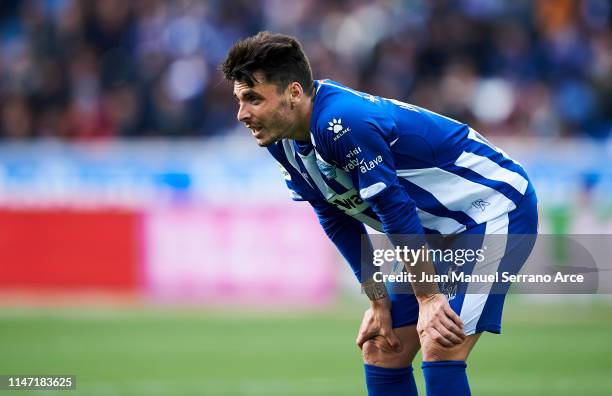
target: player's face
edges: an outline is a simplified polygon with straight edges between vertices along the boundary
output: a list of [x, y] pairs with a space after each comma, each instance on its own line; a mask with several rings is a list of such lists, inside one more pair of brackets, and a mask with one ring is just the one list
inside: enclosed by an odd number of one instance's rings
[[271, 83], [261, 82], [265, 80], [256, 75], [257, 81], [251, 88], [245, 83], [236, 81], [234, 84], [234, 94], [238, 101], [239, 105], [239, 109], [237, 115], [237, 119], [248, 127], [251, 131], [259, 146], [264, 147], [284, 138], [289, 138], [296, 122], [295, 115], [291, 110], [288, 89], [280, 94], [277, 86]]

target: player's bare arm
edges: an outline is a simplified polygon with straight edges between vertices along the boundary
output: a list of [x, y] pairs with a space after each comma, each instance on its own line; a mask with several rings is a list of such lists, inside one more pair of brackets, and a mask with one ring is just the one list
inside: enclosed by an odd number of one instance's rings
[[359, 331], [356, 342], [358, 347], [362, 349], [365, 342], [379, 336], [385, 339], [391, 349], [397, 352], [401, 351], [402, 347], [401, 343], [392, 328], [392, 322], [390, 310], [391, 306], [385, 285], [379, 282], [375, 282], [371, 277], [362, 282], [362, 288], [364, 292], [370, 300], [371, 307], [365, 313]]

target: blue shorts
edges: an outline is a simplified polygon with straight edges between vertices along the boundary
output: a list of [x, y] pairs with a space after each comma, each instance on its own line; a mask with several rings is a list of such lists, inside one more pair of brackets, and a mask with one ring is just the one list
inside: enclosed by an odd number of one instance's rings
[[[508, 271], [512, 273], [517, 273], [528, 258], [535, 242], [538, 225], [537, 199], [535, 193], [531, 193], [523, 198], [516, 209], [506, 214], [466, 231], [462, 235], [469, 234], [477, 237], [469, 239], [482, 245], [486, 235], [498, 234], [496, 241], [502, 240], [503, 245], [500, 249], [499, 258], [493, 262], [496, 271]], [[463, 320], [465, 334], [469, 335], [486, 331], [499, 334], [501, 330], [501, 321], [505, 295], [498, 287], [496, 293], [473, 293], [462, 291], [449, 296], [449, 303], [452, 308]], [[418, 303], [414, 295], [393, 293], [391, 289], [389, 296], [392, 304], [391, 311], [394, 328], [416, 324], [419, 310]], [[474, 265], [465, 267], [465, 273], [470, 273], [475, 269]], [[512, 235], [521, 236], [516, 238], [507, 238]], [[436, 270], [440, 272], [437, 265]]]

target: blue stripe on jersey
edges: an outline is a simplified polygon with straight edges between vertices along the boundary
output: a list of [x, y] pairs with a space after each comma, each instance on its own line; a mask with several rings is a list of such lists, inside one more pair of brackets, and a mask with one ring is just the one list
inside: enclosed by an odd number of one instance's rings
[[322, 177], [329, 187], [337, 193], [340, 194], [346, 193], [349, 189], [343, 186], [335, 180], [333, 178], [329, 178], [327, 177], [321, 172]]
[[436, 216], [440, 217], [452, 219], [470, 228], [478, 224], [463, 211], [454, 211], [449, 209], [445, 206], [428, 191], [404, 178], [399, 177], [400, 184], [405, 187], [409, 195], [417, 204], [418, 208]]
[[488, 179], [477, 173], [471, 169], [466, 168], [454, 165], [448, 166], [443, 168], [443, 169], [463, 178], [491, 188], [497, 191], [505, 196], [516, 204], [518, 204], [523, 197], [520, 193], [509, 184], [505, 182], [497, 181]]
[[516, 174], [517, 179], [522, 178], [523, 182], [524, 188], [517, 188], [521, 195], [525, 195], [528, 193], [533, 192], [533, 188], [529, 182], [529, 178], [523, 168], [517, 163], [506, 155], [499, 148], [487, 144], [481, 141], [470, 138], [463, 148], [463, 150], [489, 159], [500, 167]]
[[316, 190], [311, 187], [301, 173], [300, 167], [296, 159], [289, 157], [282, 142], [278, 142], [268, 147], [268, 150], [283, 169], [289, 176], [285, 176], [285, 181], [288, 188], [291, 192], [291, 198], [296, 201], [306, 201], [318, 199], [323, 199], [322, 195]]
[[333, 193], [338, 194], [345, 193], [350, 190], [346, 188], [332, 178], [324, 174], [316, 163], [316, 159], [308, 157], [314, 157], [315, 155], [314, 151], [311, 151], [307, 156], [297, 153], [296, 158], [301, 168], [305, 170], [310, 176], [310, 178], [314, 183], [319, 191], [325, 196], [330, 194], [330, 193], [321, 182], [325, 183]]
[[[298, 163], [301, 163], [301, 169], [308, 170], [302, 158], [305, 158], [315, 154], [313, 146], [308, 143], [305, 144], [297, 141], [292, 141], [293, 147], [295, 150], [295, 157]], [[343, 186], [339, 183], [323, 174], [319, 167], [315, 170], [313, 166], [310, 170], [311, 172], [315, 173], [314, 177], [316, 177], [316, 173], [318, 173], [321, 179], [333, 190], [337, 193], [341, 194], [346, 192], [349, 190]]]
[[397, 175], [422, 188], [435, 197], [446, 209], [463, 212], [479, 224], [483, 223], [502, 214], [507, 213], [515, 208], [516, 204], [498, 191], [485, 185], [474, 182], [437, 167], [419, 169], [397, 169]]

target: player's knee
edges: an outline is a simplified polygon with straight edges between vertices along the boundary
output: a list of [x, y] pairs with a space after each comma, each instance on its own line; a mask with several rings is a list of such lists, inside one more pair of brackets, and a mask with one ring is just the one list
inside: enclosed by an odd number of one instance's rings
[[386, 341], [379, 337], [367, 341], [363, 344], [362, 349], [363, 361], [367, 364], [381, 367], [392, 368], [400, 368], [410, 366], [412, 357], [411, 357], [409, 352], [404, 348], [399, 352], [393, 351]]
[[470, 352], [473, 344], [468, 337], [463, 343], [450, 347], [443, 345], [439, 339], [425, 339], [421, 338], [421, 344], [424, 361], [434, 361], [457, 360], [466, 360]]
[[382, 358], [383, 353], [373, 340], [367, 340], [362, 347], [362, 354], [364, 362], [368, 364], [375, 365], [379, 362]]
[[457, 350], [457, 347], [446, 347], [442, 345], [435, 343], [431, 343], [429, 344], [423, 345], [422, 352], [423, 350], [423, 361], [435, 361], [458, 360], [464, 360], [467, 356]]

